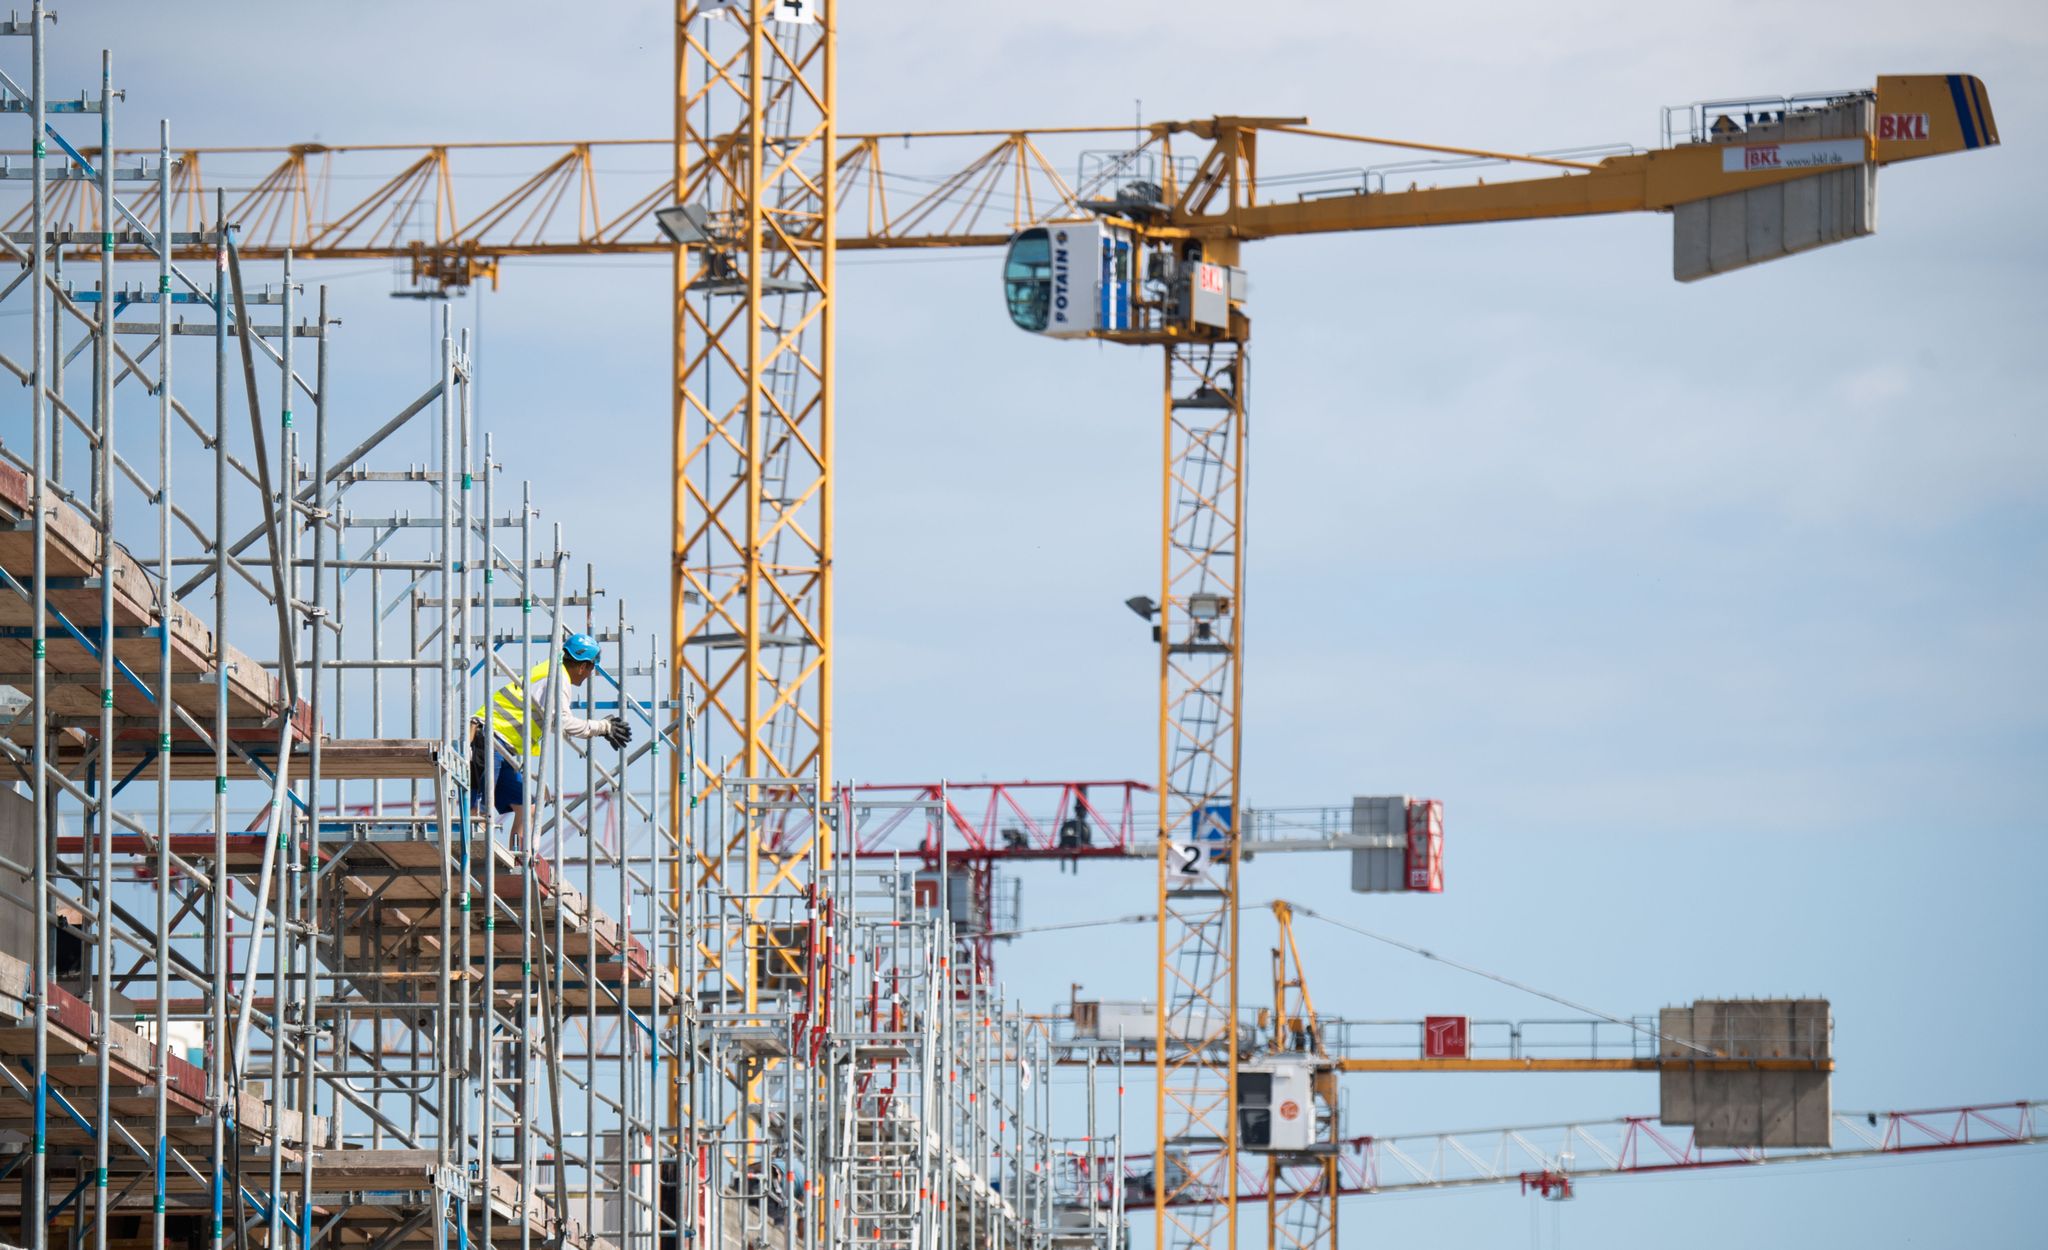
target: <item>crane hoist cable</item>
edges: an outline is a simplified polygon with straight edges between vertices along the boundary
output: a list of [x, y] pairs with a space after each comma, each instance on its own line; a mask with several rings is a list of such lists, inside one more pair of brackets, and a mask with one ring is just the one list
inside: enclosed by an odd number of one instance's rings
[[1008, 938], [1025, 934], [1094, 927], [1128, 924], [1145, 924], [1157, 922], [1156, 914], [1146, 913], [1109, 918], [1042, 925], [992, 931], [981, 936], [992, 938]]
[[1603, 1012], [1561, 996], [1496, 973], [1448, 957], [1390, 936], [1378, 933], [1325, 915], [1297, 903], [1288, 903], [1295, 914], [1312, 918], [1360, 936], [1386, 944], [1419, 956], [1498, 983], [1615, 1024], [1619, 1024], [1664, 1042], [1711, 1056], [1714, 1052], [1710, 1048], [1685, 1039], [1672, 1037], [1640, 1022]]

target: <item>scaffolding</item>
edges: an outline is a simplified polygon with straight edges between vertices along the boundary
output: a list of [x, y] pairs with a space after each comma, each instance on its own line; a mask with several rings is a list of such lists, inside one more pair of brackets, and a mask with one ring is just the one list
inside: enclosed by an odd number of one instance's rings
[[[945, 795], [908, 798], [783, 779], [725, 777], [688, 834], [692, 845], [735, 847], [729, 831], [746, 821], [808, 851], [781, 889], [748, 893], [737, 853], [709, 868], [687, 919], [695, 935], [684, 983], [694, 988], [681, 1019], [691, 1039], [683, 1048], [689, 1138], [673, 1210], [680, 1211], [686, 1240], [727, 1250], [813, 1250], [818, 1246], [913, 1250], [945, 1246], [1000, 1250], [1114, 1250], [1123, 1242], [1088, 1168], [1096, 1148], [1050, 1135], [1052, 1040], [1041, 1019], [1007, 1009], [1000, 993], [961, 952], [968, 921], [951, 911], [959, 880], [945, 863], [859, 853], [879, 829], [916, 825], [936, 834], [947, 820]], [[827, 843], [849, 848], [827, 859]]]
[[[682, 1029], [680, 845], [663, 817], [691, 719], [671, 701], [660, 638], [633, 643], [624, 606], [601, 602], [593, 569], [573, 569], [560, 527], [539, 536], [530, 484], [512, 491], [489, 435], [479, 435], [469, 346], [443, 311], [435, 376], [376, 423], [330, 399], [339, 361], [328, 293], [299, 286], [289, 257], [259, 286], [218, 199], [202, 229], [174, 229], [169, 124], [159, 124], [156, 158], [115, 166], [112, 56], [95, 91], [62, 93], [44, 81], [50, 18], [41, 5], [0, 27], [29, 68], [0, 74], [0, 110], [26, 118], [35, 156], [4, 176], [26, 192], [29, 230], [0, 237], [17, 270], [0, 295], [28, 314], [0, 343], [0, 362], [29, 392], [0, 429], [1, 751], [15, 772], [0, 804], [0, 1170], [0, 1227], [29, 1248], [490, 1245], [654, 1250], [667, 1229], [656, 1182], [680, 1140], [664, 1097]], [[545, 719], [534, 704], [569, 631], [591, 632], [604, 646], [595, 676]], [[473, 714], [497, 700], [535, 725], [536, 754], [472, 761]], [[567, 718], [622, 717], [649, 732], [623, 753], [564, 733]], [[470, 801], [513, 768], [527, 784], [501, 820]], [[203, 269], [174, 259], [194, 247], [216, 261]]]

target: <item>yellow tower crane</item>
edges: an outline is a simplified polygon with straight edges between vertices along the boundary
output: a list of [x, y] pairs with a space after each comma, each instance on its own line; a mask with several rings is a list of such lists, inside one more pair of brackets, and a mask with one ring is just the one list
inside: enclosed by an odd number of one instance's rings
[[[1673, 145], [1594, 160], [1517, 155], [1314, 130], [1301, 118], [1235, 117], [1153, 125], [1146, 143], [1118, 156], [1096, 180], [1108, 194], [1081, 203], [1082, 214], [1025, 228], [1010, 241], [1003, 278], [1011, 320], [1031, 333], [1163, 347], [1161, 550], [1159, 593], [1130, 601], [1153, 624], [1158, 680], [1158, 943], [1154, 1215], [1157, 1250], [1208, 1250], [1236, 1245], [1239, 851], [1246, 436], [1251, 324], [1244, 307], [1243, 244], [1268, 237], [1644, 211], [1674, 214], [1674, 276], [1688, 281], [1873, 232], [1878, 166], [1997, 142], [1982, 82], [1965, 75], [1880, 76], [1874, 90], [1691, 108]], [[1441, 187], [1361, 185], [1342, 193], [1280, 199], [1261, 196], [1259, 140], [1276, 134], [1382, 146], [1537, 169], [1536, 177]], [[1224, 1193], [1217, 1205], [1176, 1206], [1183, 1192]], [[1169, 1165], [1169, 1154], [1193, 1149], [1206, 1166]], [[1195, 139], [1196, 154], [1175, 153], [1176, 136]]]
[[[1273, 1006], [1261, 1009], [1240, 1073], [1237, 1134], [1252, 1166], [1240, 1168], [1228, 1193], [1266, 1205], [1268, 1250], [1336, 1250], [1339, 1196], [1408, 1188], [1507, 1181], [1547, 1199], [1570, 1198], [1579, 1177], [1822, 1159], [2026, 1143], [2041, 1140], [2032, 1104], [2021, 1102], [1907, 1114], [1933, 1131], [1901, 1134], [1894, 1115], [1878, 1134], [1879, 1116], [1831, 1109], [1832, 1021], [1826, 1000], [1708, 999], [1632, 1020], [1606, 1014], [1282, 900], [1274, 900]], [[1337, 1082], [1341, 1073], [1612, 1073], [1625, 1071], [1659, 1075], [1660, 1109], [1645, 1152], [1625, 1136], [1611, 1149], [1583, 1129], [1565, 1129], [1560, 1150], [1533, 1146], [1549, 1130], [1499, 1129], [1482, 1133], [1347, 1137], [1342, 1132]], [[1579, 1021], [1474, 1022], [1463, 1016], [1433, 1016], [1417, 1022], [1349, 1021], [1317, 1011], [1294, 932], [1297, 918], [1311, 918], [1588, 1013]], [[1214, 1190], [1182, 1195], [1183, 1202], [1213, 1205], [1223, 1197]], [[1180, 1156], [1181, 1170], [1201, 1166], [1195, 1158]], [[1378, 1159], [1400, 1159], [1382, 1173]]]
[[[1156, 635], [1160, 799], [1156, 1177], [1172, 1142], [1212, 1145], [1208, 1165], [1155, 1187], [1155, 1245], [1161, 1250], [1234, 1246], [1238, 839], [1245, 450], [1251, 324], [1245, 310], [1244, 243], [1294, 235], [1645, 211], [1673, 214], [1675, 275], [1690, 280], [1872, 232], [1878, 166], [1998, 143], [1984, 85], [1971, 75], [1882, 76], [1873, 89], [1667, 109], [1664, 147], [1593, 158], [1523, 155], [1312, 129], [1301, 118], [1225, 117], [1144, 125], [1129, 145], [1067, 180], [1044, 152], [1049, 142], [1131, 134], [1130, 126], [841, 134], [834, 123], [834, 23], [813, 0], [685, 0], [677, 6], [674, 139], [184, 150], [170, 190], [192, 225], [211, 213], [214, 170], [227, 165], [246, 258], [395, 258], [434, 293], [498, 279], [501, 261], [520, 256], [660, 255], [674, 258], [674, 672], [701, 685], [713, 736], [679, 802], [726, 778], [767, 790], [831, 777], [833, 276], [838, 250], [1009, 245], [1003, 277], [1011, 319], [1035, 333], [1162, 347], [1161, 554], [1157, 595], [1132, 600]], [[1275, 196], [1262, 191], [1259, 146], [1280, 136], [1534, 171], [1536, 176], [1441, 186], [1388, 185], [1385, 171], [1331, 194]], [[710, 879], [743, 861], [750, 896], [786, 891], [809, 852], [743, 822], [727, 847], [703, 848], [696, 873]], [[892, 193], [884, 160], [890, 143], [972, 144], [971, 157], [909, 197]], [[612, 154], [663, 148], [673, 151], [673, 174], [618, 194], [603, 172]], [[466, 168], [482, 165], [513, 186], [475, 209], [457, 199]], [[75, 231], [97, 230], [83, 197], [60, 213]], [[1226, 1197], [1214, 1207], [1173, 1203], [1199, 1187]], [[275, 157], [269, 170], [250, 176], [233, 165]]]

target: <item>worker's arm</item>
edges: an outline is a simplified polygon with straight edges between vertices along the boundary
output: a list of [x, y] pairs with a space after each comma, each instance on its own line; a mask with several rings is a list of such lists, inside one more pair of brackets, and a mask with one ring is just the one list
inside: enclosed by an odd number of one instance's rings
[[568, 738], [591, 739], [605, 736], [609, 723], [606, 719], [591, 720], [574, 715], [568, 710], [572, 701], [569, 684], [558, 663], [544, 686], [536, 712], [542, 725], [548, 724], [551, 716], [559, 714], [563, 735]]

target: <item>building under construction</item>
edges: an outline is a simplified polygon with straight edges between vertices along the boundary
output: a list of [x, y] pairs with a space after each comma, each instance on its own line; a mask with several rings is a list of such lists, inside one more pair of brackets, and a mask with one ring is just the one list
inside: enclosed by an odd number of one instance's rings
[[[1158, 784], [854, 788], [832, 777], [830, 748], [830, 286], [843, 164], [831, 115], [832, 32], [806, 4], [684, 6], [675, 192], [565, 246], [677, 256], [677, 590], [651, 617], [630, 614], [562, 525], [538, 520], [545, 449], [504, 443], [475, 419], [476, 362], [444, 313], [438, 364], [402, 393], [331, 403], [355, 362], [333, 297], [293, 266], [358, 253], [407, 258], [427, 286], [462, 288], [538, 238], [351, 239], [375, 210], [342, 209], [324, 247], [263, 209], [288, 181], [229, 198], [159, 122], [153, 149], [116, 146], [116, 112], [149, 116], [114, 83], [47, 83], [42, 5], [0, 27], [0, 109], [23, 123], [11, 183], [0, 361], [23, 385], [0, 433], [0, 739], [13, 772], [0, 800], [0, 1233], [24, 1247], [399, 1247], [1122, 1250], [1134, 1225], [1159, 1248], [1234, 1245], [1240, 1204], [1263, 1203], [1276, 1245], [1334, 1246], [1339, 1194], [1517, 1179], [1548, 1193], [1590, 1173], [2037, 1139], [2034, 1105], [1848, 1128], [1828, 1102], [1832, 1023], [1821, 1000], [1714, 1002], [1548, 1031], [1451, 1018], [1387, 1027], [1316, 1012], [1288, 936], [1266, 1006], [1238, 997], [1238, 866], [1250, 854], [1346, 850], [1361, 892], [1443, 889], [1443, 804], [1394, 796], [1318, 811], [1245, 811], [1237, 796], [1242, 477], [1249, 332], [1237, 238], [1376, 225], [1261, 218], [1203, 253], [1176, 212], [1201, 213], [1244, 172], [1258, 118], [1210, 127], [1213, 167], [1144, 149], [1064, 188], [1052, 211], [1089, 211], [1090, 337], [1166, 347], [1166, 574], [1158, 598], [1131, 605], [1154, 624], [1163, 687]], [[1340, 1072], [1489, 1067], [1658, 1073], [1667, 1123], [1698, 1129], [1663, 1162], [1586, 1124], [1433, 1155], [1345, 1133], [1334, 1085]], [[1150, 859], [1160, 865], [1157, 996], [1028, 1012], [1005, 997], [988, 946], [1011, 920], [992, 876], [1001, 860]], [[1681, 191], [1679, 267], [1693, 277], [1861, 233], [1882, 152], [1810, 165], [1831, 181], [1805, 241], [1798, 209], [1708, 177]], [[1056, 334], [1065, 262], [1028, 194], [1005, 289], [1020, 326]], [[1862, 97], [1750, 121], [1752, 147], [1850, 142], [1878, 133], [1881, 102]], [[600, 645], [594, 674], [552, 718], [535, 703], [572, 633]], [[508, 701], [534, 730], [531, 755], [483, 751], [477, 715]], [[1157, 1085], [1141, 1134], [1122, 1134], [1126, 1064]], [[1552, 187], [1522, 217], [1669, 205], [1558, 200]], [[629, 746], [564, 733], [566, 716], [626, 721]], [[1056, 1103], [1047, 1078], [1056, 1065], [1086, 1069], [1086, 1103]], [[1678, 151], [1725, 167], [1705, 113]], [[506, 768], [526, 781], [510, 811], [479, 801]], [[1964, 92], [1946, 117], [1989, 121]], [[1003, 242], [969, 220], [953, 243]]]

